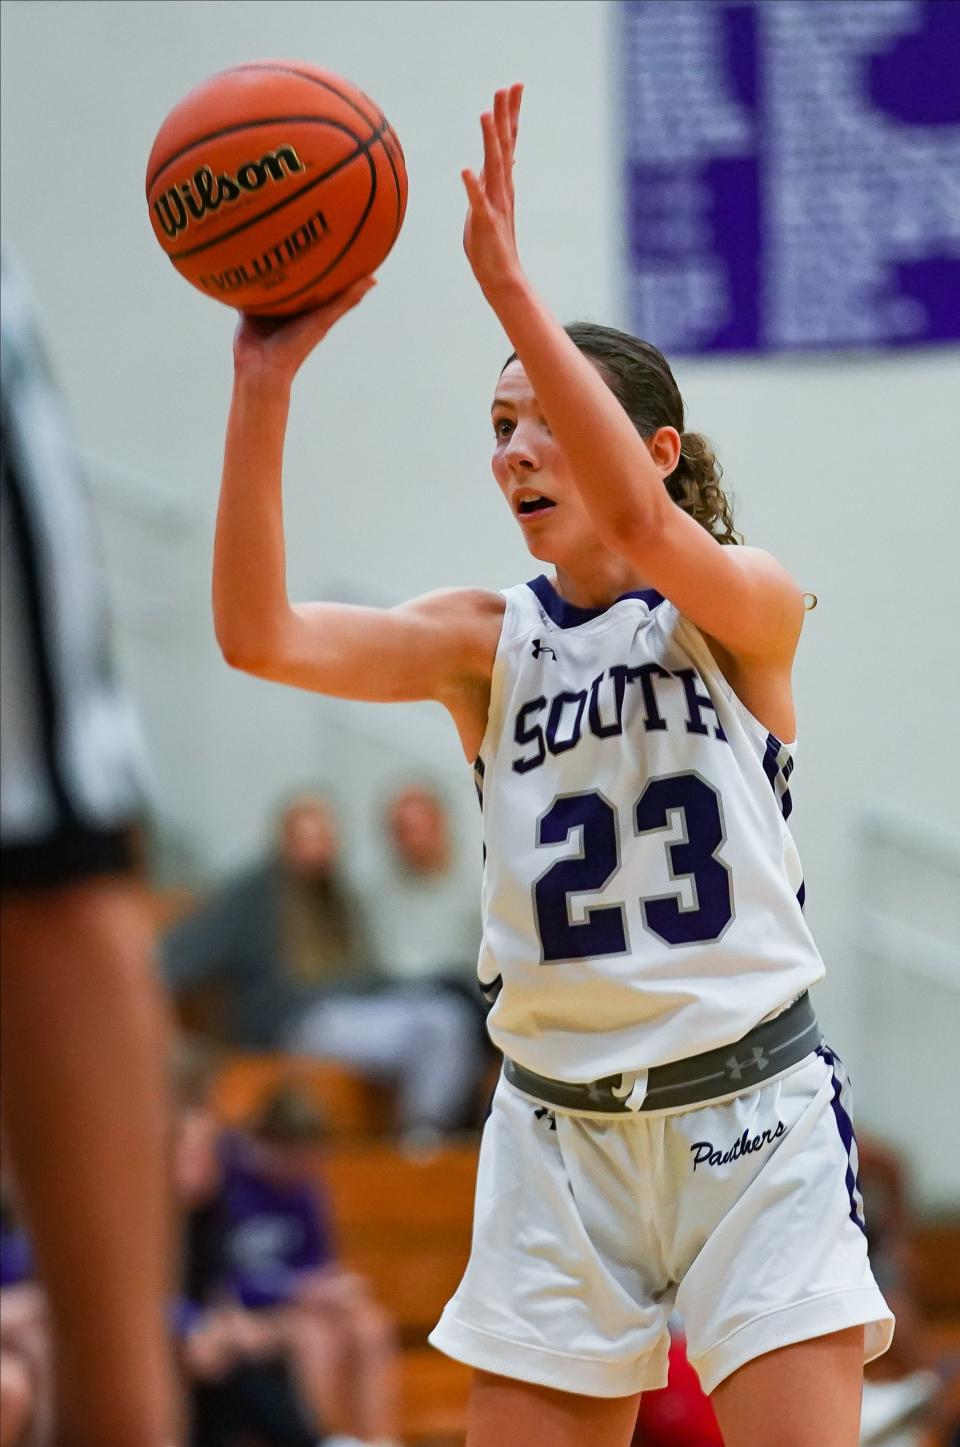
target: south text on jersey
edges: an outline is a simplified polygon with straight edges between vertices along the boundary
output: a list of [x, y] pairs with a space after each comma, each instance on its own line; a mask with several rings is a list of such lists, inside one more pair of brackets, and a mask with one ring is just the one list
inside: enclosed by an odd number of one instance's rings
[[522, 774], [541, 766], [549, 755], [557, 756], [575, 748], [586, 734], [602, 739], [623, 735], [623, 731], [640, 726], [647, 733], [682, 728], [689, 734], [703, 735], [727, 742], [714, 706], [698, 672], [691, 667], [670, 670], [653, 661], [636, 666], [618, 664], [597, 675], [588, 687], [579, 690], [563, 689], [549, 696], [541, 694], [521, 704], [515, 713], [514, 740], [521, 750], [511, 763], [514, 771]]

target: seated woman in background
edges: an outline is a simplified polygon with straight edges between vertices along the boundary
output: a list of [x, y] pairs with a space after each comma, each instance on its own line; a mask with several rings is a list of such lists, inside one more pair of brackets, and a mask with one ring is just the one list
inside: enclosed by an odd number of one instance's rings
[[194, 912], [173, 924], [162, 940], [162, 960], [165, 979], [179, 1005], [186, 1008], [200, 992], [217, 991], [217, 1005], [204, 1033], [243, 1049], [281, 1049], [287, 1035], [308, 1008], [331, 992], [363, 981], [370, 972], [361, 911], [344, 878], [340, 832], [330, 803], [317, 795], [304, 792], [287, 801], [278, 813], [274, 835], [260, 858], [228, 877]]
[[[477, 1089], [487, 1058], [476, 1006], [471, 999], [432, 980], [392, 977], [388, 951], [380, 962], [367, 934], [367, 914], [347, 880], [337, 822], [328, 801], [303, 792], [289, 801], [279, 813], [275, 840], [263, 859], [232, 876], [195, 912], [177, 922], [163, 937], [163, 970], [184, 1022], [199, 998], [209, 997], [200, 1033], [244, 1049], [303, 1054], [340, 1063], [367, 1079], [392, 1085], [396, 1095], [396, 1125], [401, 1132], [444, 1132], [475, 1123]], [[418, 881], [432, 911], [434, 932], [443, 924], [435, 881], [426, 870]], [[411, 913], [413, 890], [407, 890], [402, 904]], [[464, 954], [459, 939], [449, 941], [454, 954]], [[445, 949], [439, 958], [446, 967], [455, 962]], [[419, 932], [431, 940], [429, 917]], [[476, 939], [465, 948], [475, 959]]]

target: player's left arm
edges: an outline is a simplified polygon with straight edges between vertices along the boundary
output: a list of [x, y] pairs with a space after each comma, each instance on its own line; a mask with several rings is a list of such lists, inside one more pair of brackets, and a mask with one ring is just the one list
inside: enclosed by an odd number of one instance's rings
[[689, 619], [733, 655], [744, 660], [789, 662], [795, 649], [805, 612], [802, 592], [783, 567], [767, 553], [753, 548], [723, 546], [669, 497], [663, 482], [679, 461], [680, 435], [666, 426], [645, 441], [599, 373], [537, 297], [523, 271], [515, 240], [513, 166], [522, 87], [496, 93], [493, 111], [483, 115], [484, 166], [480, 176], [463, 171], [469, 206], [463, 244], [476, 278], [514, 346], [549, 425], [566, 458], [599, 533], [609, 547], [628, 560]]

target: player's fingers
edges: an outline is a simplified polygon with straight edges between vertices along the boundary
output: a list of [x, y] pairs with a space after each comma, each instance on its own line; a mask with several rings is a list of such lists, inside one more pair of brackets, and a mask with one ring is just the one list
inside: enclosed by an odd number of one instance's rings
[[506, 173], [506, 178], [509, 180], [513, 150], [513, 135], [510, 109], [509, 90], [498, 90], [495, 95], [494, 104], [494, 117], [499, 140], [501, 157]]
[[483, 177], [486, 194], [495, 209], [504, 209], [504, 167], [494, 115], [486, 111], [481, 118], [481, 125], [484, 143], [484, 160]]
[[524, 88], [523, 83], [516, 83], [510, 87], [508, 104], [511, 129], [511, 154], [515, 153], [518, 134], [520, 113]]
[[498, 90], [495, 97], [494, 116], [499, 142], [501, 161], [503, 169], [504, 201], [512, 221], [515, 202], [513, 171], [513, 141], [509, 94], [509, 90]]
[[495, 125], [492, 112], [483, 112], [480, 119], [483, 144], [483, 164], [480, 175], [481, 182], [488, 197], [494, 193], [498, 176], [498, 146]]
[[484, 212], [488, 209], [486, 195], [481, 181], [474, 172], [468, 169], [463, 169], [461, 175], [471, 208], [475, 210]]
[[345, 314], [356, 306], [376, 285], [375, 277], [369, 276], [357, 281], [329, 301], [305, 313], [294, 322], [306, 337], [322, 337], [329, 328]]
[[332, 302], [331, 306], [337, 306], [333, 317], [337, 318], [357, 305], [377, 284], [377, 279], [371, 275], [361, 279], [349, 287]]
[[361, 278], [331, 300], [292, 317], [246, 319], [261, 338], [276, 337], [279, 344], [292, 347], [298, 353], [302, 348], [305, 354], [317, 344], [340, 318], [356, 306], [377, 285], [374, 277]]

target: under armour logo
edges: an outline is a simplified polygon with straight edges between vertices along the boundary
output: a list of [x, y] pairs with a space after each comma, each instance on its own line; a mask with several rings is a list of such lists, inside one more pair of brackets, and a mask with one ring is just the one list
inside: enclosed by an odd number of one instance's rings
[[539, 1121], [546, 1118], [548, 1122], [548, 1129], [555, 1132], [557, 1128], [555, 1114], [547, 1108], [543, 1107], [536, 1108], [534, 1112], [535, 1118]]
[[535, 638], [532, 643], [532, 655], [534, 659], [538, 659], [542, 655], [550, 655], [555, 661], [557, 656], [555, 651], [551, 648], [541, 644], [540, 638]]
[[769, 1065], [769, 1060], [764, 1054], [762, 1048], [755, 1046], [752, 1050], [752, 1056], [739, 1061], [734, 1054], [725, 1061], [725, 1067], [732, 1080], [739, 1081], [742, 1077], [743, 1071], [755, 1067], [758, 1071]]

